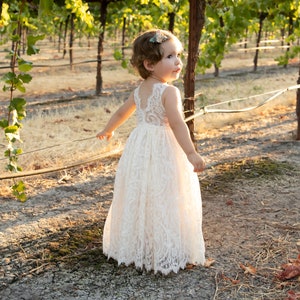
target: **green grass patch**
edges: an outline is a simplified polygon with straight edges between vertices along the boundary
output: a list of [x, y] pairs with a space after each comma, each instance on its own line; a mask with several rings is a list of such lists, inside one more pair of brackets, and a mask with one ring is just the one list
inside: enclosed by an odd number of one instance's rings
[[271, 180], [283, 175], [293, 175], [296, 170], [290, 163], [286, 162], [281, 162], [273, 160], [267, 157], [263, 157], [255, 159], [247, 159], [221, 164], [215, 167], [214, 168], [214, 175], [208, 178], [204, 178], [201, 182], [202, 189], [214, 193], [223, 192], [229, 189], [231, 190], [233, 185], [238, 181], [245, 180], [266, 180], [271, 179]]

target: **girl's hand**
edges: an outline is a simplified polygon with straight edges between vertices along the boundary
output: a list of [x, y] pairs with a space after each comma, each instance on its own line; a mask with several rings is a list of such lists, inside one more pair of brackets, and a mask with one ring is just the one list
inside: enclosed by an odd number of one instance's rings
[[194, 172], [200, 172], [204, 171], [205, 167], [205, 163], [203, 159], [199, 154], [195, 152], [196, 153], [194, 153], [187, 155], [188, 160], [189, 160], [194, 167]]
[[109, 141], [114, 134], [114, 132], [110, 132], [103, 131], [99, 132], [96, 136], [97, 138], [101, 140], [105, 139], [105, 138]]

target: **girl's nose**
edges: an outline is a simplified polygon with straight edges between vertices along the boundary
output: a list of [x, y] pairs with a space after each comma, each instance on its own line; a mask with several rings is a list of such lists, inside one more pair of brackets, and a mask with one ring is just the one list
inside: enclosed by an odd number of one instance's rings
[[181, 57], [177, 57], [176, 62], [175, 60], [176, 65], [182, 64], [182, 62], [180, 58]]

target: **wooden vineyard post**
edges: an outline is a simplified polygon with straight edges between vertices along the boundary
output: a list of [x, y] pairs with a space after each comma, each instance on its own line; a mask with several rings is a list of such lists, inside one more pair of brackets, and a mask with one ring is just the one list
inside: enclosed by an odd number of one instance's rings
[[100, 2], [100, 22], [101, 28], [98, 39], [97, 59], [97, 63], [96, 84], [96, 95], [100, 95], [102, 91], [103, 84], [102, 71], [102, 60], [103, 48], [104, 36], [105, 28], [107, 13], [107, 5], [108, 7], [109, 0], [103, 0], [101, 1]]
[[74, 34], [75, 30], [74, 25], [74, 17], [75, 17], [74, 13], [71, 13], [70, 20], [70, 29], [69, 46], [69, 53], [70, 65], [70, 69], [73, 70], [73, 50]]
[[[194, 114], [194, 106], [195, 98], [194, 100], [195, 88], [195, 69], [198, 57], [199, 49], [199, 43], [201, 35], [202, 29], [204, 25], [205, 4], [206, 4], [205, 0], [189, 0], [190, 5], [189, 18], [189, 24], [188, 55], [186, 71], [184, 75], [184, 110], [186, 118]], [[193, 143], [195, 142], [194, 133], [194, 119], [193, 119], [189, 121], [187, 123]]]
[[[297, 123], [298, 123], [297, 125], [297, 129], [296, 140], [300, 140], [300, 88], [297, 89], [296, 107]], [[300, 84], [300, 62], [299, 65], [299, 70], [297, 84]]]

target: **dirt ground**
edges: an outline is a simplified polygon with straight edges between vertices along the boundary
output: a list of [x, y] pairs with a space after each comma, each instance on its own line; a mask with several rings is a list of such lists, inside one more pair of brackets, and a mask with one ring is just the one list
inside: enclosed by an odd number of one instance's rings
[[[0, 227], [0, 299], [20, 299], [28, 300], [49, 299], [192, 299], [247, 300], [252, 299], [271, 300], [300, 299], [299, 275], [286, 280], [278, 277], [288, 264], [294, 264], [300, 252], [300, 188], [300, 144], [295, 139], [296, 118], [295, 103], [260, 109], [246, 119], [236, 115], [234, 120], [213, 125], [213, 116], [209, 125], [199, 131], [196, 137], [199, 151], [207, 161], [207, 170], [199, 175], [203, 201], [203, 227], [206, 244], [207, 265], [190, 267], [175, 274], [164, 276], [137, 270], [133, 267], [117, 266], [114, 261], [106, 259], [102, 253], [102, 229], [112, 199], [113, 185], [119, 154], [100, 159], [65, 171], [24, 178], [30, 196], [27, 202], [23, 204], [12, 198], [5, 187], [10, 181], [1, 182], [0, 207], [1, 222]], [[90, 72], [73, 76], [74, 83], [65, 82], [53, 71], [51, 78], [42, 75], [37, 78], [34, 87], [27, 90], [32, 102], [52, 100], [59, 95], [67, 99], [93, 88]], [[124, 70], [105, 72], [107, 91], [115, 97], [114, 85], [126, 91], [137, 78]], [[74, 115], [79, 113], [74, 106]]]

